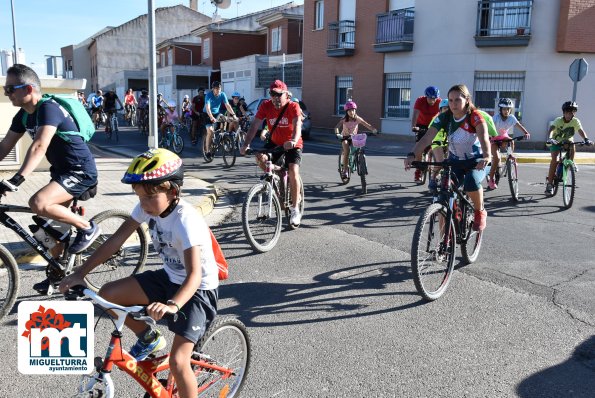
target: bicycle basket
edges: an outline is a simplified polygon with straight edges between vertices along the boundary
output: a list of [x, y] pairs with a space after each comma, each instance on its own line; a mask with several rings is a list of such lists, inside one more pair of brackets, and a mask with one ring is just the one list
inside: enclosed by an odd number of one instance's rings
[[366, 142], [367, 135], [365, 134], [356, 134], [352, 136], [352, 143], [354, 147], [360, 148], [365, 146]]

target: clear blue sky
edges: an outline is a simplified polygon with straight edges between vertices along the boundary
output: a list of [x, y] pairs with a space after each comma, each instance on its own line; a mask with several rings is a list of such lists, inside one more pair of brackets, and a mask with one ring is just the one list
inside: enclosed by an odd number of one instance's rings
[[[17, 46], [25, 51], [26, 64], [32, 63], [45, 65], [45, 55], [60, 55], [60, 47], [81, 42], [106, 26], [118, 26], [147, 12], [147, 0], [101, 0], [93, 3], [82, 0], [14, 0]], [[231, 8], [219, 10], [219, 15], [227, 19], [287, 3], [292, 0], [240, 0], [231, 0]], [[13, 49], [13, 42], [11, 7], [11, 0], [0, 0], [0, 49]], [[216, 8], [207, 0], [198, 0], [198, 11], [206, 15], [212, 16]], [[180, 4], [189, 5], [189, 0], [154, 0], [155, 8]], [[303, 0], [293, 0], [297, 4], [303, 4]]]

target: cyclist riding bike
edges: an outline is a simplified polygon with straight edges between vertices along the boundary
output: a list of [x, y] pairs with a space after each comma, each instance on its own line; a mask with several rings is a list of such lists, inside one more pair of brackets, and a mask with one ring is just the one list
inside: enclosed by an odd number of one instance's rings
[[514, 152], [514, 142], [497, 142], [500, 141], [510, 139], [510, 135], [514, 133], [514, 128], [518, 127], [524, 134], [525, 139], [530, 139], [530, 134], [526, 129], [518, 120], [514, 115], [514, 102], [509, 98], [501, 98], [498, 103], [499, 113], [494, 116], [493, 119], [496, 129], [498, 135], [492, 138], [491, 150], [493, 155], [492, 164], [488, 181], [488, 187], [491, 189], [497, 189], [497, 185], [494, 178], [496, 170], [498, 170], [500, 160], [499, 149], [506, 149], [510, 143]]
[[473, 228], [479, 231], [485, 229], [487, 213], [484, 207], [482, 182], [485, 177], [485, 168], [491, 160], [491, 148], [489, 142], [487, 125], [482, 115], [472, 103], [470, 92], [464, 84], [452, 86], [448, 92], [449, 110], [437, 116], [425, 135], [415, 145], [405, 160], [405, 170], [409, 169], [412, 163], [434, 139], [439, 130], [445, 129], [448, 138], [449, 160], [460, 161], [460, 166], [452, 170], [456, 173], [458, 181], [464, 185], [464, 190], [469, 196], [474, 205], [475, 209]]
[[[122, 306], [145, 305], [149, 316], [157, 321], [169, 313], [179, 313], [177, 320], [167, 317], [168, 329], [175, 334], [169, 360], [179, 397], [196, 397], [197, 383], [190, 361], [195, 345], [204, 334], [215, 317], [217, 311], [218, 289], [218, 267], [213, 248], [216, 243], [203, 217], [192, 205], [180, 198], [180, 190], [183, 183], [183, 171], [182, 160], [170, 151], [161, 148], [150, 150], [134, 158], [123, 177], [122, 182], [131, 185], [139, 200], [128, 220], [78, 268], [61, 282], [60, 291], [65, 292], [71, 287], [85, 284], [84, 277], [122, 246], [133, 232], [144, 222], [148, 225], [153, 244], [163, 264], [161, 269], [146, 271], [104, 285], [98, 293], [102, 298]], [[129, 317], [125, 324], [138, 336], [138, 340], [128, 352], [139, 361], [166, 346], [165, 339], [158, 330]]]
[[[229, 115], [235, 118], [236, 115], [229, 103], [229, 101], [226, 95], [221, 89], [221, 83], [218, 81], [214, 81], [211, 86], [211, 91], [206, 94], [204, 111], [209, 119], [209, 123], [206, 126], [206, 146], [202, 149], [206, 151], [211, 147], [214, 128], [214, 124], [217, 120], [218, 115], [223, 111], [222, 106], [226, 109]], [[206, 152], [206, 158], [212, 157], [211, 152]]]
[[204, 88], [200, 87], [196, 96], [192, 100], [191, 110], [192, 126], [190, 134], [191, 138], [191, 142], [193, 146], [198, 145], [198, 140], [199, 134], [202, 134], [202, 131], [205, 127], [205, 115], [203, 111], [205, 104], [205, 97]]
[[138, 104], [139, 120], [143, 120], [145, 116], [145, 113], [148, 112], [150, 98], [147, 90], [142, 90], [140, 95], [138, 99]]
[[168, 128], [170, 128], [173, 133], [173, 125], [174, 121], [179, 119], [178, 114], [176, 108], [176, 102], [170, 99], [168, 106], [165, 110], [165, 114], [162, 125], [161, 125], [160, 129], [162, 136], [163, 136]]
[[130, 119], [130, 118], [133, 113], [133, 112], [137, 107], [137, 100], [133, 93], [133, 89], [129, 88], [125, 97], [124, 105], [125, 104], [126, 119]]
[[[246, 117], [246, 112], [243, 108], [240, 103], [240, 99], [241, 95], [238, 91], [233, 92], [231, 101], [228, 102], [233, 111], [233, 114], [239, 117]], [[228, 126], [228, 132], [236, 131], [239, 125], [239, 118], [227, 124]]]
[[[433, 117], [439, 113], [439, 105], [441, 100], [439, 88], [435, 86], [430, 86], [425, 89], [424, 96], [418, 97], [415, 102], [413, 112], [411, 123], [411, 128], [413, 132], [415, 132], [417, 142], [424, 136]], [[416, 168], [414, 176], [415, 181], [421, 181], [421, 170], [417, 169]], [[421, 152], [418, 159], [416, 158], [417, 161], [421, 160]]]
[[[74, 198], [87, 193], [88, 197], [95, 196], [98, 174], [94, 158], [87, 144], [80, 135], [68, 134], [68, 141], [57, 134], [57, 132], [80, 132], [72, 116], [54, 100], [42, 100], [41, 83], [36, 73], [30, 67], [20, 64], [15, 64], [7, 70], [4, 92], [14, 106], [21, 108], [14, 117], [8, 132], [0, 143], [0, 160], [4, 159], [26, 132], [33, 141], [28, 149], [18, 172], [9, 180], [0, 182], [0, 195], [10, 191], [15, 191], [38, 166], [44, 155], [50, 164], [50, 182], [35, 193], [29, 200], [28, 204], [33, 212], [43, 217], [70, 224], [77, 228], [77, 234], [68, 251], [72, 253], [79, 253], [88, 248], [101, 232], [99, 226], [70, 211], [68, 207]], [[59, 243], [51, 250], [52, 256], [59, 257], [64, 247]], [[35, 290], [43, 290], [43, 286], [36, 284]], [[47, 280], [45, 284], [47, 290]]]
[[168, 104], [163, 97], [163, 93], [158, 93], [157, 96], [157, 110], [158, 124], [158, 128], [161, 128], [165, 115], [165, 111], [168, 105]]
[[[303, 141], [301, 135], [302, 122], [301, 117], [301, 110], [298, 103], [290, 101], [287, 95], [288, 90], [286, 84], [279, 80], [275, 80], [270, 86], [269, 92], [271, 99], [262, 102], [251, 124], [244, 143], [240, 151], [241, 155], [245, 154], [263, 121], [265, 119], [269, 131], [272, 132], [270, 140], [265, 146], [265, 150], [256, 155], [256, 161], [261, 169], [265, 170], [267, 161], [277, 162], [283, 153], [285, 154], [285, 164], [288, 169], [292, 202], [294, 206], [291, 210], [290, 223], [295, 226], [301, 225], [301, 215], [299, 208], [299, 204], [302, 199], [300, 195], [301, 178], [299, 172], [302, 157]], [[270, 160], [268, 152], [278, 146], [282, 146], [284, 151], [271, 153], [272, 158]]]
[[[551, 153], [551, 158], [545, 193], [547, 195], [553, 195], [553, 181], [556, 169], [558, 156], [563, 147], [559, 144], [565, 142], [573, 142], [573, 136], [577, 133], [582, 137], [586, 145], [592, 145], [592, 142], [588, 139], [587, 135], [583, 129], [579, 119], [575, 117], [578, 107], [577, 103], [573, 101], [565, 101], [562, 106], [563, 116], [556, 118], [549, 129], [549, 137], [546, 143]], [[572, 144], [568, 149], [570, 158], [574, 161], [575, 150]]]
[[[107, 115], [107, 123], [104, 131], [108, 131], [108, 128], [110, 128], [110, 121], [112, 117], [118, 110], [122, 110], [123, 106], [119, 98], [114, 90], [109, 90], [104, 96], [104, 108]], [[116, 103], [120, 104], [119, 105], [119, 109], [116, 108]]]
[[[351, 137], [358, 133], [359, 124], [361, 124], [372, 132], [372, 134], [376, 134], [377, 130], [357, 114], [357, 104], [353, 101], [350, 100], [344, 105], [345, 115], [337, 124], [334, 130], [337, 137], [342, 139], [343, 154], [343, 158], [342, 162], [343, 166], [343, 174], [346, 179], [349, 166], [348, 162], [350, 147], [352, 143]], [[338, 131], [341, 126], [341, 133]]]
[[96, 126], [99, 121], [101, 121], [101, 112], [103, 111], [103, 107], [104, 99], [102, 90], [97, 90], [96, 95], [92, 97], [91, 101], [92, 119]]

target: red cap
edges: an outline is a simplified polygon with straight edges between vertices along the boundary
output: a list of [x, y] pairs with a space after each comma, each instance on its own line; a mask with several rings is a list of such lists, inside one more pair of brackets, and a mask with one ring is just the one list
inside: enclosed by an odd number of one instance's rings
[[280, 80], [275, 80], [270, 86], [270, 90], [272, 91], [281, 92], [281, 93], [287, 91], [288, 89], [285, 83]]

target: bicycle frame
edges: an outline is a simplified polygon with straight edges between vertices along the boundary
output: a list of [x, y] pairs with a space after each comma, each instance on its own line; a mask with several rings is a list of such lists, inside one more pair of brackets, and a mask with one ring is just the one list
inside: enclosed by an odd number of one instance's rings
[[[75, 256], [68, 254], [68, 258], [69, 260], [67, 266], [65, 267], [50, 254], [49, 250], [42, 245], [39, 241], [22, 227], [16, 220], [6, 213], [13, 212], [34, 214], [29, 207], [14, 205], [0, 205], [0, 224], [1, 224], [10, 229], [19, 235], [21, 239], [34, 249], [44, 260], [48, 262], [49, 269], [58, 272], [59, 280], [69, 271], [71, 270], [74, 264], [74, 260]], [[48, 276], [53, 283], [56, 280], [52, 280], [53, 273], [48, 273]], [[51, 294], [51, 290], [53, 290], [53, 286], [50, 282], [48, 293]]]
[[[102, 308], [108, 308], [116, 314], [115, 327], [105, 356], [102, 361], [100, 357], [96, 357], [96, 375], [82, 377], [91, 379], [79, 390], [80, 394], [91, 391], [96, 383], [105, 381], [109, 388], [113, 388], [115, 397], [115, 389], [110, 375], [115, 365], [130, 376], [153, 398], [171, 398], [174, 392], [174, 380], [170, 372], [165, 387], [155, 374], [169, 369], [169, 354], [154, 358], [138, 361], [122, 348], [121, 342], [122, 332], [126, 318], [129, 314], [142, 311], [145, 307], [141, 306], [124, 307], [105, 300], [93, 291], [85, 288], [82, 293], [90, 298]], [[202, 359], [197, 360], [191, 357], [191, 364], [197, 366], [201, 369], [213, 370], [223, 373], [222, 379], [226, 379], [233, 375], [233, 370], [207, 362]], [[212, 386], [217, 381], [212, 381], [199, 386], [198, 393], [202, 393]], [[143, 316], [138, 319], [155, 324], [154, 320], [147, 316]], [[223, 390], [219, 396], [226, 396]]]

